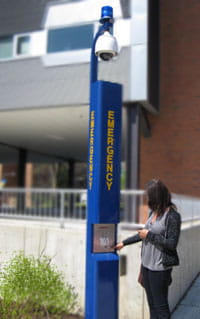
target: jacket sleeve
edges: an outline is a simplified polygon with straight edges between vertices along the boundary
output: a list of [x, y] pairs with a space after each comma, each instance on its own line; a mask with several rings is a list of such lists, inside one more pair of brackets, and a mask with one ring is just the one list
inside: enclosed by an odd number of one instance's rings
[[142, 240], [139, 236], [139, 234], [136, 234], [136, 235], [129, 237], [126, 239], [122, 241], [124, 245], [124, 246], [136, 243]]
[[181, 225], [181, 221], [180, 214], [176, 212], [176, 213], [171, 214], [169, 215], [166, 227], [167, 227], [167, 231], [166, 235], [156, 234], [150, 231], [148, 233], [146, 239], [147, 240], [153, 244], [156, 245], [158, 245], [164, 249], [162, 250], [170, 250], [172, 251], [176, 249], [178, 243], [180, 232]]

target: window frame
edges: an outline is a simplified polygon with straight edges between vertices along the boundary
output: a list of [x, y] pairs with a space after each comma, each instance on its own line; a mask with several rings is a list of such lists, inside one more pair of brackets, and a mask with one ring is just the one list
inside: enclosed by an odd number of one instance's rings
[[14, 35], [2, 35], [4, 36], [0, 36], [0, 40], [4, 38], [10, 38], [11, 40], [12, 48], [11, 52], [12, 51], [11, 53], [12, 55], [11, 57], [7, 57], [3, 58], [0, 57], [0, 61], [4, 61], [13, 59], [13, 52], [14, 41]]
[[49, 53], [47, 50], [48, 48], [48, 32], [51, 30], [59, 29], [63, 28], [80, 26], [89, 25], [93, 25], [93, 39], [99, 27], [99, 23], [96, 21], [85, 21], [87, 22], [70, 24], [61, 25], [54, 27], [50, 27], [46, 28], [46, 53], [42, 58], [44, 65], [48, 67], [49, 66], [63, 65], [74, 64], [88, 63], [90, 60], [91, 47], [89, 48], [84, 49], [72, 50], [56, 52]]
[[89, 22], [77, 24], [73, 24], [61, 26], [53, 27], [47, 29], [47, 35], [46, 50], [46, 54], [56, 54], [65, 52], [65, 53], [69, 52], [71, 53], [75, 51], [82, 51], [90, 49], [92, 47], [85, 48], [73, 49], [58, 51], [52, 52], [48, 52], [48, 46], [49, 32], [52, 31], [65, 29], [70, 28], [82, 27], [87, 26], [93, 26], [93, 31], [92, 38], [94, 38], [94, 36], [96, 29], [95, 23], [92, 21], [93, 22]]
[[[13, 40], [13, 58], [19, 58], [30, 57], [31, 55], [31, 34], [29, 33], [21, 33], [23, 34], [18, 34], [14, 35]], [[18, 50], [18, 42], [20, 38], [24, 38], [22, 37], [28, 37], [29, 39], [29, 52], [27, 53], [22, 54], [24, 53], [21, 53], [21, 54], [17, 52]]]
[[[33, 53], [35, 42], [35, 38], [34, 35], [39, 31], [32, 32], [20, 33], [8, 35], [1, 36], [0, 38], [8, 37], [12, 38], [12, 56], [10, 57], [0, 58], [0, 63], [10, 61], [30, 58], [37, 57], [41, 57], [45, 66], [51, 66], [71, 64], [88, 63], [90, 60], [90, 56], [91, 48], [64, 51], [49, 53], [47, 52], [48, 40], [48, 31], [58, 29], [70, 27], [82, 26], [87, 25], [93, 25], [93, 39], [99, 27], [99, 23], [96, 21], [85, 21], [81, 23], [77, 23], [61, 25], [54, 27], [45, 28], [42, 32], [44, 35], [43, 43], [44, 47], [41, 52]], [[29, 53], [21, 54], [17, 52], [18, 41], [20, 38], [28, 36], [30, 40], [29, 41]]]
[[[0, 39], [6, 37], [4, 38], [8, 37], [12, 38], [12, 56], [10, 57], [0, 58], [0, 62], [10, 61], [12, 60], [19, 59], [28, 58], [32, 57], [31, 50], [31, 44], [32, 34], [30, 33], [19, 33], [21, 34], [16, 34], [4, 36], [1, 36]], [[23, 37], [29, 37], [30, 41], [29, 43], [30, 47], [29, 52], [30, 53], [20, 54], [17, 53], [18, 39]]]

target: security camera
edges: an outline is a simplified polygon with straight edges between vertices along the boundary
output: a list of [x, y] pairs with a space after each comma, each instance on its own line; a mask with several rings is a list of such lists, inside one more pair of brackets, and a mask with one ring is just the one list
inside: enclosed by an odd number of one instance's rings
[[111, 60], [114, 57], [118, 55], [118, 47], [117, 43], [116, 38], [107, 31], [105, 31], [97, 40], [95, 48], [95, 54], [101, 58], [102, 60], [107, 61]]

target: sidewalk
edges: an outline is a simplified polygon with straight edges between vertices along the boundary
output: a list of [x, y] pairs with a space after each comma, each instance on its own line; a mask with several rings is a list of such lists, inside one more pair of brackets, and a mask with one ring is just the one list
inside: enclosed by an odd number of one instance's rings
[[185, 296], [181, 301], [177, 308], [171, 317], [171, 319], [196, 319], [200, 318], [200, 275], [199, 275], [192, 285], [191, 287]]

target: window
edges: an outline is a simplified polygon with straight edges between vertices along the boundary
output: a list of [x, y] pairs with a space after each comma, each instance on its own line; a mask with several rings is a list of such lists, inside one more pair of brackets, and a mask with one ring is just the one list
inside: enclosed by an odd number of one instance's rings
[[26, 36], [21, 36], [17, 37], [16, 54], [19, 55], [28, 55], [30, 50], [30, 36], [28, 35], [24, 35]]
[[48, 31], [48, 42], [47, 51], [48, 53], [52, 53], [77, 50], [87, 49], [91, 47], [93, 38], [94, 26], [93, 24], [89, 24], [87, 25], [77, 26], [73, 26], [62, 28], [51, 30]]
[[31, 36], [29, 35], [15, 35], [11, 36], [6, 36], [0, 37], [0, 60], [8, 59], [12, 59], [21, 56], [26, 56], [30, 54], [30, 44]]
[[13, 55], [13, 37], [11, 36], [7, 36], [3, 37], [0, 37], [0, 59], [4, 59], [11, 58]]

